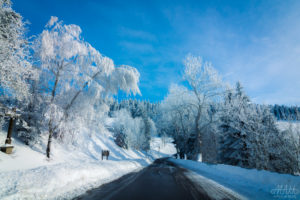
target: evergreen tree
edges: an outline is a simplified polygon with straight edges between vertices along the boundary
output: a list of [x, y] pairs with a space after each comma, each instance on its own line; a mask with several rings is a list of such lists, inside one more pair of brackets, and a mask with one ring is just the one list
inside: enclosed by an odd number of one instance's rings
[[220, 144], [219, 159], [221, 163], [229, 164], [231, 165], [248, 166], [249, 150], [248, 152], [247, 136], [246, 123], [247, 110], [249, 101], [248, 97], [244, 93], [240, 83], [237, 83], [235, 92], [229, 89], [226, 93], [223, 109], [220, 119], [221, 119], [220, 132]]

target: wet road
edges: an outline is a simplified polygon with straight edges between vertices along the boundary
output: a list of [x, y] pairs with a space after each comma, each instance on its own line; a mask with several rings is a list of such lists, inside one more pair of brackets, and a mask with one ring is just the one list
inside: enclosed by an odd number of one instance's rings
[[158, 159], [153, 164], [139, 172], [127, 174], [119, 179], [95, 189], [89, 191], [76, 199], [89, 200], [159, 200], [178, 200], [211, 199], [201, 187], [195, 185], [184, 175], [185, 169], [180, 168], [166, 159]]

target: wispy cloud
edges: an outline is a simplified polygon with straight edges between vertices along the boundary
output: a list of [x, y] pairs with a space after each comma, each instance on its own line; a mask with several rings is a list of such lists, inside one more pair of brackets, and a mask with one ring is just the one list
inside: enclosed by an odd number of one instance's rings
[[154, 49], [152, 45], [148, 43], [131, 42], [129, 41], [122, 41], [118, 44], [122, 47], [120, 48], [125, 48], [126, 50], [126, 51], [130, 52], [134, 52], [134, 53], [138, 52], [139, 54], [142, 53], [142, 54], [146, 53], [150, 53], [154, 51]]
[[124, 37], [130, 39], [137, 39], [146, 41], [153, 42], [157, 41], [157, 39], [155, 35], [145, 31], [132, 29], [124, 27], [122, 27], [119, 29], [119, 33], [121, 37]]
[[246, 90], [255, 102], [262, 103], [296, 104], [300, 105], [300, 97], [299, 93], [300, 85], [300, 6], [300, 2], [294, 1], [289, 1], [286, 3], [274, 3], [271, 1], [267, 2], [255, 3], [248, 2], [240, 7], [235, 7], [229, 3], [216, 7], [209, 7], [205, 8], [200, 12], [201, 8], [197, 8], [190, 5], [186, 6], [181, 5], [175, 8], [176, 12], [171, 12], [169, 8], [165, 11], [166, 15], [176, 31], [174, 34], [183, 35], [184, 38], [178, 48], [182, 52], [190, 52], [204, 57], [204, 59], [211, 61], [214, 65], [222, 74], [226, 74], [225, 79], [233, 83], [239, 80], [243, 83]]
[[[223, 76], [225, 80], [233, 84], [239, 80], [243, 83], [245, 89], [255, 102], [265, 103], [294, 104], [300, 105], [300, 20], [300, 1], [292, 0], [275, 0], [211, 1], [177, 0], [167, 1], [90, 1], [83, 3], [54, 0], [49, 3], [39, 3], [35, 0], [24, 1], [20, 0], [14, 0], [14, 7], [27, 19], [31, 21], [30, 30], [34, 34], [39, 33], [51, 15], [59, 16], [67, 23], [77, 24], [81, 26], [85, 40], [89, 42], [102, 53], [114, 59], [117, 64], [127, 64], [138, 68], [141, 74], [141, 87], [144, 99], [163, 99], [169, 86], [173, 82], [181, 82], [180, 75], [183, 68], [182, 61], [188, 53], [202, 56], [206, 60], [211, 61]], [[41, 12], [32, 12], [32, 8]]]

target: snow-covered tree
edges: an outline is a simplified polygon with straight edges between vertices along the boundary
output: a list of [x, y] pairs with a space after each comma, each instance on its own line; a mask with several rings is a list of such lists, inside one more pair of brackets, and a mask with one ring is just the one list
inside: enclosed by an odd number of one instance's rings
[[300, 127], [299, 123], [291, 122], [283, 122], [289, 125], [283, 129], [285, 130], [278, 131], [276, 135], [273, 133], [269, 139], [269, 147], [268, 145], [270, 165], [269, 169], [273, 171], [281, 172], [282, 173], [299, 174], [300, 170]]
[[37, 78], [37, 74], [29, 61], [29, 43], [25, 36], [25, 25], [21, 15], [17, 13], [12, 9], [10, 0], [0, 0], [0, 86], [2, 95], [8, 94], [11, 97], [13, 97], [19, 100], [24, 100], [30, 96], [29, 85], [30, 80], [33, 80]]
[[178, 153], [185, 154], [189, 154], [191, 146], [189, 146], [188, 141], [193, 133], [194, 129], [195, 108], [193, 105], [196, 101], [192, 93], [186, 88], [182, 86], [176, 85], [171, 85], [169, 92], [161, 104], [160, 108], [162, 113], [158, 126], [161, 133], [166, 133], [174, 138], [174, 140]]
[[299, 138], [295, 139], [292, 135], [289, 130], [282, 132], [278, 130], [274, 117], [270, 110], [269, 106], [253, 104], [243, 90], [241, 85], [238, 81], [235, 91], [229, 89], [226, 93], [221, 116], [220, 133], [220, 141], [219, 162], [232, 165], [236, 165], [249, 168], [263, 169], [286, 173], [296, 173], [299, 162], [298, 158], [299, 154], [297, 148]]
[[221, 120], [220, 128], [221, 133], [220, 142], [220, 162], [233, 165], [248, 166], [248, 162], [249, 154], [247, 143], [247, 132], [244, 127], [248, 122], [247, 118], [249, 113], [248, 111], [249, 99], [244, 93], [241, 89], [239, 82], [237, 85], [236, 91], [229, 89], [226, 92], [222, 113], [220, 118]]
[[[111, 59], [102, 55], [88, 43], [81, 38], [81, 30], [79, 26], [75, 25], [64, 25], [62, 21], [59, 21], [57, 17], [51, 17], [44, 30], [40, 35], [35, 42], [35, 53], [42, 72], [41, 77], [42, 82], [41, 87], [45, 92], [44, 93], [48, 98], [48, 105], [45, 109], [45, 113], [49, 134], [47, 149], [47, 156], [50, 157], [50, 150], [52, 137], [54, 133], [59, 134], [63, 134], [62, 127], [65, 131], [65, 127], [62, 122], [67, 121], [70, 116], [76, 114], [71, 110], [82, 93], [91, 94], [95, 97], [100, 98], [104, 98], [108, 95], [115, 94], [121, 89], [128, 93], [132, 92], [133, 94], [140, 93], [138, 86], [139, 74], [135, 68], [128, 66], [124, 66], [116, 67]], [[91, 88], [94, 92], [87, 93]]]
[[[7, 0], [0, 0], [0, 90], [1, 97], [0, 101], [7, 107], [15, 107], [20, 111], [21, 115], [16, 124], [16, 129], [20, 138], [27, 143], [35, 137], [33, 133], [35, 126], [32, 125], [38, 123], [39, 120], [33, 119], [32, 107], [34, 98], [33, 91], [34, 85], [38, 80], [38, 70], [32, 66], [30, 54], [30, 43], [25, 36], [25, 24], [21, 15], [13, 10], [11, 1]], [[3, 117], [0, 121], [4, 122]]]
[[194, 127], [194, 132], [190, 140], [189, 144], [194, 151], [190, 153], [191, 155], [191, 159], [197, 160], [198, 154], [202, 152], [201, 148], [202, 146], [203, 138], [202, 140], [203, 133], [208, 126], [212, 123], [214, 118], [211, 117], [209, 113], [210, 113], [211, 105], [218, 100], [222, 92], [222, 84], [221, 79], [217, 71], [213, 67], [211, 63], [207, 62], [203, 62], [202, 58], [188, 55], [184, 62], [185, 67], [184, 72], [184, 79], [187, 81], [196, 101], [194, 105], [196, 111]]

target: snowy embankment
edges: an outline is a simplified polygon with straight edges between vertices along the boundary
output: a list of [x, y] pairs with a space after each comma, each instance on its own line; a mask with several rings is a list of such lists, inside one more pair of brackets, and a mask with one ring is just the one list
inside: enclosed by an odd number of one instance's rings
[[[263, 200], [272, 199], [300, 199], [300, 177], [286, 174], [280, 174], [263, 170], [247, 169], [234, 166], [219, 164], [218, 165], [212, 164], [208, 164], [194, 161], [174, 159], [172, 157], [171, 161], [177, 164], [182, 167], [190, 170], [199, 175], [198, 180], [200, 186], [203, 180], [200, 180], [206, 178], [216, 182], [218, 184], [220, 184], [226, 188], [229, 188], [235, 192], [248, 199], [265, 199]], [[196, 177], [195, 175], [191, 175], [193, 181], [197, 181]]]
[[[138, 151], [121, 149], [115, 144], [110, 134], [106, 132], [106, 135], [100, 134], [88, 135], [81, 139], [83, 147], [77, 148], [72, 145], [66, 145], [60, 144], [54, 141], [51, 161], [47, 160], [45, 154], [45, 144], [41, 142], [35, 145], [31, 148], [27, 146], [15, 139], [12, 144], [15, 146], [13, 153], [9, 155], [0, 152], [0, 199], [70, 199], [79, 195], [90, 189], [94, 188], [118, 178], [130, 172], [139, 170], [151, 164], [154, 159], [159, 157], [166, 156], [165, 154], [152, 150], [148, 154]], [[106, 149], [110, 150], [110, 155], [109, 160], [101, 160], [101, 149]], [[0, 142], [4, 143], [6, 134], [0, 131]], [[155, 139], [152, 145], [156, 146], [160, 143], [159, 139]], [[46, 137], [40, 141], [48, 141]]]
[[277, 126], [281, 131], [285, 131], [290, 129], [291, 131], [294, 135], [294, 136], [299, 137], [300, 135], [300, 121], [285, 121], [281, 120], [283, 121], [277, 121]]

